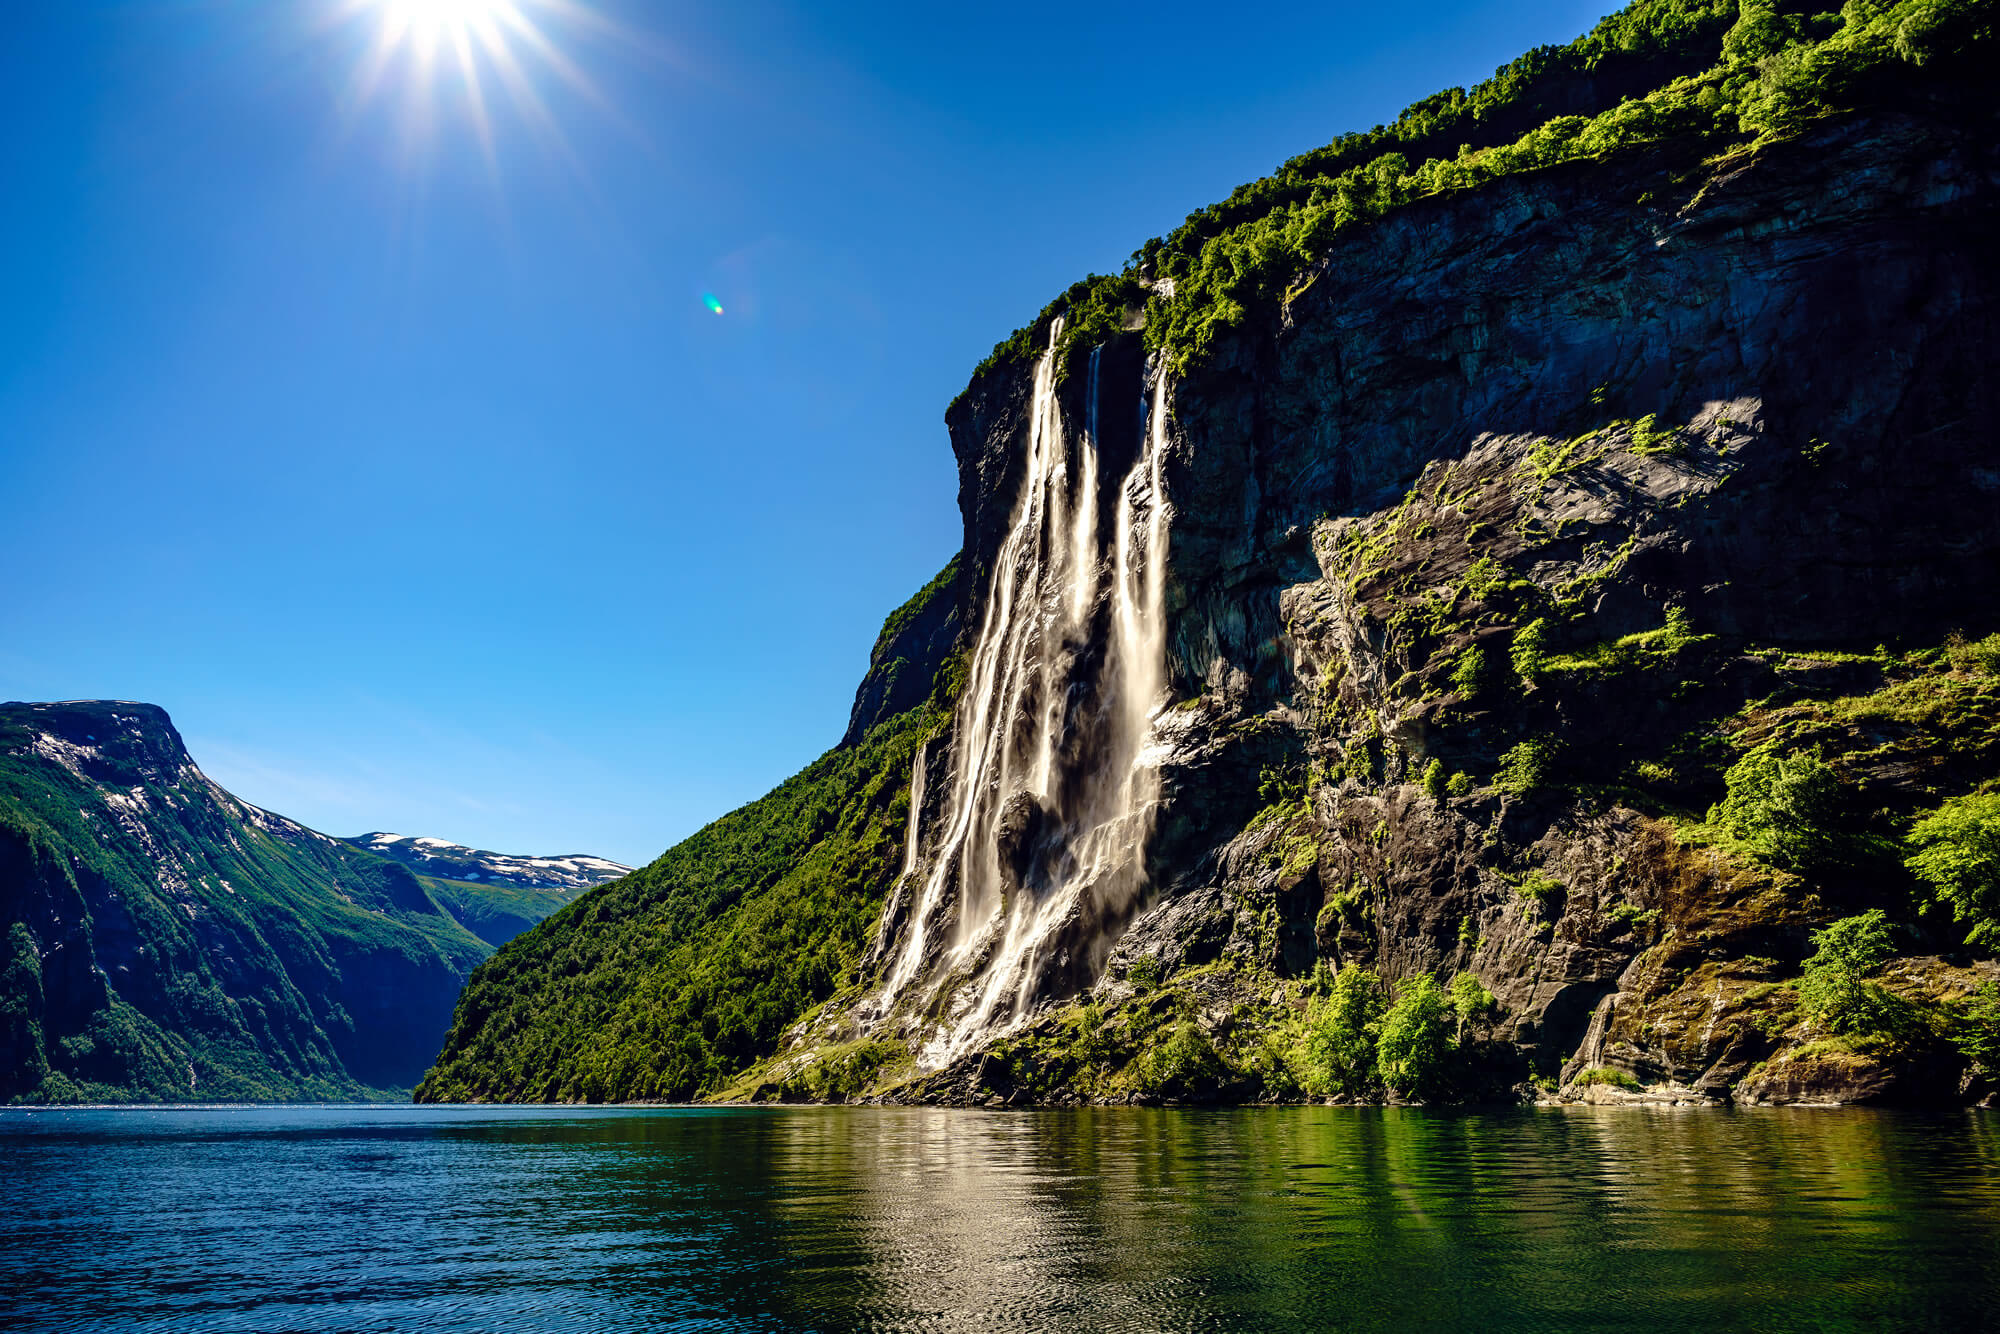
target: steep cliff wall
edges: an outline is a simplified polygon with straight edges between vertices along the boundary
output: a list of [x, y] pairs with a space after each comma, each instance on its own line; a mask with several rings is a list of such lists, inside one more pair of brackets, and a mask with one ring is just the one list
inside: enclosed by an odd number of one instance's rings
[[1980, 0], [1844, 7], [1638, 0], [1585, 35], [1299, 158], [1140, 249], [1124, 274], [1083, 280], [1000, 346], [948, 411], [965, 539], [956, 565], [885, 626], [843, 747], [776, 792], [530, 934], [475, 975], [426, 1096], [602, 1098], [712, 1095], [943, 1100], [1637, 1097], [1790, 1101], [1987, 1097], [2000, 1051], [2000, 816], [2000, 465], [1995, 465], [1997, 127], [1980, 83], [1995, 32]]
[[[1336, 246], [1268, 323], [1244, 329], [1170, 393], [1169, 711], [1147, 907], [1122, 933], [1100, 980], [1029, 1024], [905, 1090], [945, 1098], [1175, 1092], [1163, 1043], [1214, 1053], [1200, 1086], [1237, 1097], [1294, 1091], [1299, 1071], [1264, 1067], [1272, 1044], [1291, 1052], [1327, 968], [1372, 969], [1392, 992], [1416, 977], [1469, 974], [1495, 999], [1474, 1018], [1454, 1074], [1459, 1095], [1616, 1086], [1629, 1076], [1688, 1097], [1952, 1096], [1966, 1071], [1939, 1023], [1925, 1035], [1836, 1034], [1797, 1008], [1796, 983], [1813, 927], [1876, 907], [1902, 926], [1888, 975], [1914, 1009], [1950, 1014], [1996, 971], [1902, 865], [1895, 843], [1914, 817], [1999, 775], [1983, 748], [1993, 692], [1973, 658], [1915, 652], [2000, 628], [2000, 476], [1994, 465], [1998, 180], [1989, 121], [1890, 114], [1829, 119], [1805, 135], [1690, 170], [1655, 154], [1544, 171], [1403, 210]], [[1771, 747], [1831, 758], [1840, 815], [1872, 831], [1874, 851], [1817, 865], [1789, 864], [1702, 817], [1746, 753]], [[990, 570], [1027, 450], [1029, 386], [1002, 365], [954, 407], [970, 571]], [[1965, 716], [1910, 724], [1883, 698], [1900, 690], [1953, 698]], [[1100, 393], [1140, 401], [1135, 334]], [[1873, 715], [1902, 726], [1896, 763], [1881, 759], [1882, 727], [1841, 721]], [[1108, 1022], [1126, 1044], [1077, 1034]]]

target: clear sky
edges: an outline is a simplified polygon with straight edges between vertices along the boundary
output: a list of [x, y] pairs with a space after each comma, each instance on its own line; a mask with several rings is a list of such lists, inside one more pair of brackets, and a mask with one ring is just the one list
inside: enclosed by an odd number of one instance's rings
[[1611, 0], [1409, 0], [1401, 4], [800, 4], [777, 0], [514, 0], [556, 59], [507, 27], [518, 82], [473, 47], [486, 133], [447, 39], [427, 79], [406, 39], [364, 97], [370, 57], [398, 0], [340, 6], [324, 0], [15, 0], [0, 23], [0, 699], [135, 698], [168, 708], [206, 771], [241, 796], [337, 835], [384, 829], [527, 853], [587, 852], [638, 863], [796, 770], [837, 740], [879, 622], [957, 549], [956, 478], [941, 413], [981, 356], [1077, 276], [1115, 270], [1140, 243], [1295, 153], [1588, 27]]

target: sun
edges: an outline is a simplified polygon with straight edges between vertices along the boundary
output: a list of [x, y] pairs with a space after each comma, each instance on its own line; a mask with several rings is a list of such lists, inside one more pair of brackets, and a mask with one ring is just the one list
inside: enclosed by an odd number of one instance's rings
[[419, 41], [435, 42], [448, 32], [492, 24], [515, 7], [507, 0], [379, 0], [385, 22], [403, 27]]
[[428, 142], [434, 131], [440, 95], [455, 91], [490, 164], [495, 156], [492, 84], [502, 89], [520, 119], [542, 137], [561, 147], [561, 137], [536, 79], [551, 77], [602, 108], [602, 96], [554, 39], [558, 27], [602, 30], [609, 27], [579, 0], [334, 0], [333, 26], [364, 29], [361, 53], [344, 99], [349, 115], [359, 115], [390, 85], [401, 86], [404, 124], [415, 140]]

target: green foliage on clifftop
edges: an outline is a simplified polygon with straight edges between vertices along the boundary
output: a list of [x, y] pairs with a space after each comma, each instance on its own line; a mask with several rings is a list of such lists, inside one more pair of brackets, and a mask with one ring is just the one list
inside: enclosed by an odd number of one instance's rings
[[1507, 176], [1639, 150], [1676, 152], [1691, 163], [1794, 132], [1812, 119], [1868, 105], [1911, 100], [1927, 81], [1970, 74], [1993, 53], [1991, 0], [1850, 0], [1836, 12], [1791, 0], [1635, 0], [1568, 45], [1535, 48], [1471, 89], [1450, 88], [1412, 105], [1393, 121], [1300, 155], [1139, 248], [1121, 275], [1087, 277], [1050, 303], [1035, 320], [1000, 343], [979, 371], [1045, 347], [1053, 320], [1064, 317], [1065, 364], [1119, 326], [1111, 316], [1144, 307], [1147, 344], [1184, 371], [1210, 356], [1219, 338], [1303, 292], [1337, 237], [1421, 199], [1458, 192]]

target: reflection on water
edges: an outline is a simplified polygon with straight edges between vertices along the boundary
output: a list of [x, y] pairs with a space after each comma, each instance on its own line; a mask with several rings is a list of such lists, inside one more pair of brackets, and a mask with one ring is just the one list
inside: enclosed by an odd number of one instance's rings
[[1982, 1326], [2000, 1303], [2000, 1121], [1990, 1114], [1593, 1109], [1482, 1114], [1352, 1109], [1110, 1109], [1018, 1113], [909, 1109], [620, 1110], [263, 1108], [0, 1113], [0, 1327], [97, 1330], [1214, 1329], [1651, 1329], [1669, 1321], [1700, 1329], [1950, 1329]]

